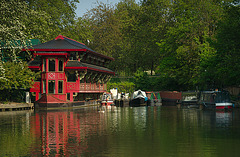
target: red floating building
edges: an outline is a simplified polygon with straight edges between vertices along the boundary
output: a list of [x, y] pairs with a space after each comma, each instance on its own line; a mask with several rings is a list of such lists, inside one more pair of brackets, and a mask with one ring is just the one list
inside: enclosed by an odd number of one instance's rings
[[114, 58], [98, 53], [94, 51], [89, 48], [84, 44], [71, 39], [61, 35], [60, 35], [53, 40], [24, 49], [21, 51], [30, 51], [33, 56], [32, 60], [28, 64], [30, 69], [34, 71], [39, 72], [41, 77], [36, 81], [30, 91], [35, 98], [35, 107], [69, 107], [81, 105], [85, 104], [88, 102], [99, 99], [100, 97], [107, 89], [106, 83], [115, 73], [111, 70], [105, 67], [109, 62], [114, 60]]

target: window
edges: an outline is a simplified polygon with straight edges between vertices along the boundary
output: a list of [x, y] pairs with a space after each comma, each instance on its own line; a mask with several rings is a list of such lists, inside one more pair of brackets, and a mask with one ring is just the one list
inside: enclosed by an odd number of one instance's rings
[[58, 71], [63, 71], [63, 59], [59, 59], [58, 66]]
[[58, 93], [61, 94], [63, 93], [63, 81], [58, 81]]
[[49, 80], [48, 83], [48, 93], [53, 94], [55, 94], [55, 81], [51, 80]]
[[71, 101], [70, 100], [70, 93], [67, 93], [67, 100]]
[[76, 82], [77, 78], [75, 72], [73, 71], [69, 72], [67, 74], [67, 81], [70, 82]]
[[47, 81], [43, 80], [43, 93], [46, 93], [46, 82]]
[[46, 59], [43, 59], [43, 68], [42, 66], [43, 70], [42, 69], [43, 72], [46, 71]]
[[49, 59], [49, 71], [55, 71], [55, 59]]

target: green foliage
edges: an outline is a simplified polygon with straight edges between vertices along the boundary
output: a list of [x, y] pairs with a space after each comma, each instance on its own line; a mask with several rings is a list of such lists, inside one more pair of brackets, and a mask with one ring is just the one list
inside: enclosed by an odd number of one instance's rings
[[[11, 41], [18, 40], [23, 42], [30, 38], [37, 38], [43, 41], [51, 40], [58, 35], [61, 34], [82, 42], [97, 52], [116, 58], [114, 62], [110, 63], [109, 67], [120, 76], [134, 76], [134, 83], [137, 88], [144, 90], [182, 90], [195, 89], [197, 85], [201, 89], [229, 86], [238, 86], [240, 82], [239, 75], [239, 48], [239, 5], [237, 1], [227, 0], [190, 1], [182, 0], [177, 1], [165, 0], [143, 0], [139, 5], [133, 0], [123, 0], [115, 6], [99, 2], [97, 6], [80, 18], [76, 19], [75, 15], [76, 3], [80, 2], [77, 0], [64, 1], [60, 0], [46, 1], [48, 0], [26, 0], [24, 1], [2, 0], [0, 7], [2, 14], [0, 16], [1, 21], [0, 26], [0, 40], [8, 44], [8, 50], [12, 60], [16, 60], [19, 50], [13, 47]], [[0, 62], [0, 82], [6, 82], [7, 71]], [[158, 77], [149, 77], [143, 71], [151, 70], [158, 73]], [[129, 85], [118, 83], [114, 85], [112, 81], [113, 86], [124, 86], [128, 90], [132, 90]]]
[[215, 44], [217, 51], [215, 59], [215, 64], [214, 66], [216, 67], [214, 73], [215, 74], [217, 78], [215, 79], [216, 83], [219, 87], [239, 85], [240, 83], [240, 70], [239, 72], [240, 66], [239, 62], [240, 58], [240, 38], [239, 40], [240, 32], [239, 30], [240, 26], [240, 5], [236, 5], [228, 4], [225, 9], [226, 13], [222, 20], [221, 20], [219, 24], [219, 28], [217, 32], [217, 37], [216, 35], [217, 40]]
[[113, 53], [116, 49], [122, 38], [121, 37], [121, 23], [120, 21], [115, 15], [113, 6], [99, 2], [97, 7], [88, 12], [89, 13], [85, 15], [85, 18], [87, 18], [90, 25], [90, 29], [93, 31], [92, 35], [94, 36], [93, 37], [89, 44], [89, 46], [98, 52], [109, 56], [113, 56]]
[[93, 41], [93, 32], [91, 28], [90, 21], [89, 19], [85, 19], [85, 18], [80, 17], [76, 19], [72, 25], [67, 26], [64, 30], [65, 33], [67, 37], [71, 38], [75, 40], [83, 43], [89, 46], [89, 43]]
[[[231, 17], [227, 15], [225, 11], [229, 6], [233, 5], [232, 0], [222, 1], [188, 1], [182, 0], [178, 1], [150, 0], [142, 1], [140, 5], [136, 4], [134, 0], [123, 0], [114, 7], [108, 4], [101, 3], [95, 8], [93, 8], [83, 19], [89, 22], [92, 33], [90, 46], [100, 52], [112, 56], [116, 60], [109, 66], [120, 76], [132, 76], [141, 67], [142, 71], [153, 70], [159, 74], [158, 78], [151, 80], [152, 79], [137, 76], [135, 81], [137, 88], [150, 89], [148, 90], [159, 88], [159, 89], [188, 90], [195, 89], [196, 87], [204, 89], [211, 88], [225, 84], [239, 84], [236, 77], [240, 75], [230, 69], [238, 69], [237, 59], [238, 61], [238, 47], [227, 45], [223, 51], [224, 55], [220, 55], [218, 51], [222, 48], [222, 43], [218, 41], [221, 37], [216, 34], [222, 32], [223, 36], [222, 38], [225, 43], [232, 44], [224, 39], [226, 33], [235, 38], [235, 36], [229, 33], [238, 32], [234, 27], [238, 27], [237, 22], [238, 12], [233, 13]], [[229, 51], [228, 47], [234, 47], [236, 51], [233, 56], [225, 51]], [[231, 60], [231, 66], [225, 66]], [[214, 46], [213, 43], [219, 43], [219, 46]], [[143, 86], [146, 82], [147, 87]], [[227, 30], [233, 30], [232, 32]]]
[[144, 91], [149, 90], [150, 85], [151, 87], [150, 82], [150, 80], [146, 72], [145, 72], [140, 69], [134, 74], [134, 82], [136, 85], [136, 90], [137, 90], [139, 89]]
[[[162, 52], [164, 52], [164, 57], [160, 63], [158, 67], [160, 73], [169, 78], [173, 79], [178, 82], [178, 90], [194, 89], [195, 87], [199, 85], [203, 78], [202, 76], [203, 68], [202, 66], [206, 66], [206, 61], [209, 57], [214, 55], [216, 51], [212, 46], [211, 48], [209, 41], [214, 39], [214, 35], [217, 27], [217, 22], [221, 17], [223, 13], [222, 8], [218, 2], [210, 1], [202, 1], [198, 3], [192, 2], [187, 2], [183, 0], [173, 3], [170, 9], [171, 14], [169, 17], [170, 24], [168, 28], [164, 39], [157, 43], [160, 47]], [[204, 83], [202, 81], [201, 85]]]
[[15, 52], [19, 52], [19, 45], [14, 43], [13, 41], [16, 40], [25, 41], [26, 35], [25, 33], [27, 29], [25, 24], [22, 19], [26, 19], [27, 18], [26, 13], [27, 15], [27, 4], [23, 2], [19, 1], [11, 0], [2, 0], [0, 4], [0, 8], [1, 12], [0, 17], [1, 20], [0, 25], [0, 38], [1, 44], [4, 43], [4, 47], [1, 47], [0, 56], [1, 57], [3, 49], [9, 49], [12, 51], [9, 51], [9, 56], [13, 58], [14, 59], [16, 59], [17, 53]]
[[123, 81], [125, 82], [109, 82], [107, 83], [108, 91], [110, 91], [110, 89], [117, 88], [118, 90], [118, 92], [131, 93], [133, 93], [135, 90], [135, 84], [132, 82], [127, 82]]
[[16, 89], [12, 88], [10, 89], [4, 89], [0, 90], [0, 103], [6, 104], [10, 102], [24, 103], [25, 101], [26, 95], [26, 91], [28, 90], [24, 89]]
[[[46, 41], [51, 40], [57, 36], [57, 35], [61, 34], [63, 35], [68, 34], [69, 28], [75, 21], [75, 15], [76, 3], [79, 3], [79, 0], [50, 0], [52, 1], [46, 0], [24, 0], [28, 3], [28, 8], [33, 14], [29, 16], [28, 17], [27, 23], [30, 23], [26, 26], [30, 27], [29, 32], [31, 32], [33, 37], [36, 38], [40, 39], [42, 41]], [[39, 16], [34, 16], [37, 15]]]
[[0, 79], [0, 90], [15, 88], [13, 89], [25, 88], [23, 89], [30, 88], [33, 84], [33, 82], [39, 74], [37, 73], [32, 72], [28, 67], [29, 66], [25, 63], [27, 62], [7, 62], [2, 64], [4, 69], [5, 69], [5, 79]]

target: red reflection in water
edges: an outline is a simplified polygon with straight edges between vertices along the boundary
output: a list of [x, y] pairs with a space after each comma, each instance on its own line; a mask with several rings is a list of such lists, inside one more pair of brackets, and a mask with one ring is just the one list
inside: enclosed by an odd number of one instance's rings
[[[62, 155], [66, 156], [83, 154], [90, 151], [88, 147], [89, 135], [94, 135], [98, 132], [101, 132], [102, 127], [100, 121], [101, 114], [94, 112], [88, 113], [60, 112], [48, 112], [44, 113], [36, 113], [35, 117], [33, 121], [31, 129], [32, 133], [36, 136], [36, 141], [41, 141], [41, 155], [48, 156], [53, 155], [57, 156]], [[36, 152], [36, 148], [32, 148], [34, 149], [33, 155], [39, 155], [40, 152]]]

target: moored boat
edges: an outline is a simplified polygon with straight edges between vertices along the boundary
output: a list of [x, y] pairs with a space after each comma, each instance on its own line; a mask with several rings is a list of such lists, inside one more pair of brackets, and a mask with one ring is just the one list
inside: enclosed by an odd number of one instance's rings
[[162, 100], [159, 92], [146, 92], [148, 99], [148, 105], [155, 106], [161, 106], [162, 104]]
[[129, 106], [134, 107], [136, 107], [146, 105], [146, 103], [148, 99], [145, 92], [140, 90], [136, 91], [132, 94], [132, 95], [131, 99], [129, 103]]
[[114, 104], [111, 93], [105, 93], [102, 95], [101, 106], [110, 106]]
[[199, 92], [195, 91], [184, 91], [186, 92], [182, 92], [182, 99], [178, 102], [176, 103], [179, 104], [181, 108], [199, 108], [198, 102]]
[[160, 91], [160, 95], [162, 100], [162, 105], [165, 106], [176, 106], [178, 102], [182, 99], [182, 92], [174, 91]]
[[217, 91], [202, 91], [200, 94], [200, 100], [199, 98], [198, 104], [204, 108], [221, 109], [231, 109], [233, 106], [232, 102], [231, 104], [230, 96], [229, 92], [225, 91], [221, 91], [215, 90]]

